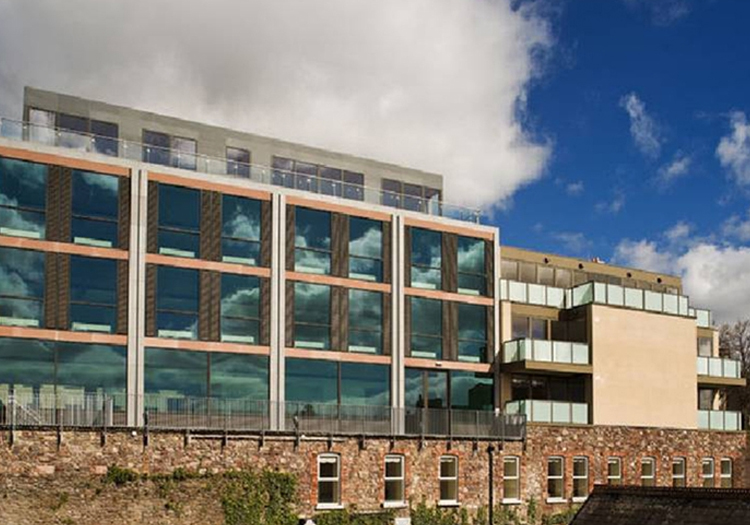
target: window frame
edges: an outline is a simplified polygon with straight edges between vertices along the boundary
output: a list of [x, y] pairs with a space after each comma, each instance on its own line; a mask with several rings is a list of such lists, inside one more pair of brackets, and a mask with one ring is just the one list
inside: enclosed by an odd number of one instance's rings
[[[112, 248], [116, 248], [119, 241], [119, 212], [116, 212], [114, 217], [109, 217], [76, 212], [75, 203], [75, 180], [76, 176], [82, 176], [88, 174], [100, 177], [106, 177], [117, 181], [118, 185], [116, 197], [118, 207], [120, 201], [119, 178], [120, 177], [113, 175], [81, 170], [73, 170], [71, 184], [72, 199], [71, 206], [71, 217], [70, 242], [75, 244], [98, 247]], [[81, 237], [83, 238], [76, 237], [73, 223], [76, 219], [91, 222], [105, 223], [114, 226], [115, 242], [111, 243], [105, 240]]]
[[[355, 216], [349, 216], [350, 225], [349, 230], [348, 249], [349, 257], [347, 274], [348, 278], [374, 282], [383, 282], [383, 276], [385, 273], [383, 253], [383, 238], [384, 234], [383, 221]], [[353, 244], [351, 221], [359, 221], [371, 223], [378, 225], [381, 237], [380, 252], [380, 257], [374, 257], [363, 255], [352, 254], [352, 242]], [[375, 276], [364, 274], [352, 273], [352, 260], [374, 261], [379, 264], [380, 272], [380, 276]]]
[[[442, 267], [443, 266], [442, 241], [443, 232], [425, 228], [411, 227], [410, 236], [411, 244], [408, 248], [411, 255], [409, 263], [410, 267], [409, 271], [410, 279], [409, 286], [413, 288], [440, 291], [443, 289]], [[439, 266], [433, 266], [415, 262], [414, 257], [415, 237], [415, 232], [424, 232], [438, 237], [438, 250], [440, 254], [440, 259]], [[414, 277], [414, 268], [424, 270], [430, 273], [437, 272], [438, 276], [438, 284], [423, 282], [415, 282]]]
[[[547, 471], [546, 475], [547, 479], [546, 497], [546, 501], [550, 503], [563, 502], [567, 501], [565, 497], [565, 458], [562, 456], [551, 456], [547, 458]], [[560, 491], [559, 495], [551, 495], [551, 481], [560, 481]], [[560, 475], [554, 475], [550, 474], [550, 467], [553, 462], [559, 462], [560, 466]]]
[[[438, 506], [455, 506], [459, 505], [459, 458], [455, 455], [446, 454], [440, 456], [438, 468], [439, 494]], [[447, 491], [451, 483], [455, 483], [455, 499], [443, 499], [444, 483]], [[453, 463], [455, 470], [455, 475], [452, 476], [448, 475], [444, 476], [442, 467], [444, 463], [449, 463], [447, 462]]]
[[[616, 456], [612, 456], [607, 458], [607, 472], [606, 477], [607, 485], [616, 486], [621, 486], [623, 483], [622, 458]], [[617, 475], [613, 475], [610, 466], [615, 464], [617, 467]]]
[[[220, 273], [220, 304], [219, 308], [220, 312], [220, 341], [238, 344], [261, 345], [260, 339], [261, 325], [262, 321], [260, 291], [262, 282], [261, 277], [242, 274]], [[258, 290], [258, 302], [257, 317], [249, 315], [225, 315], [224, 310], [224, 281], [225, 277], [229, 279], [242, 279], [255, 283], [254, 288]], [[224, 334], [224, 320], [233, 321], [256, 322], [258, 327], [257, 334], [257, 339], [250, 341], [248, 337]]]
[[[0, 156], [0, 165], [3, 161], [7, 161], [12, 164], [26, 164], [34, 166], [41, 166], [41, 170], [44, 181], [44, 189], [42, 197], [43, 201], [41, 207], [31, 206], [26, 204], [20, 205], [0, 204], [0, 210], [16, 211], [23, 215], [30, 214], [41, 218], [42, 230], [41, 232], [26, 230], [19, 230], [7, 227], [0, 222], [0, 234], [15, 237], [37, 240], [47, 240], [47, 196], [50, 180], [49, 166], [40, 163], [7, 157]], [[0, 179], [3, 175], [0, 172]]]
[[[384, 343], [383, 316], [383, 293], [379, 292], [361, 289], [349, 288], [346, 291], [348, 299], [348, 310], [346, 314], [348, 319], [347, 327], [348, 331], [346, 341], [347, 346], [346, 351], [356, 353], [362, 353], [374, 355], [382, 355]], [[379, 326], [374, 328], [353, 323], [352, 306], [358, 302], [352, 298], [352, 294], [362, 294], [368, 297], [377, 297], [377, 303], [379, 306]], [[367, 348], [361, 345], [352, 345], [352, 333], [366, 334], [378, 336], [378, 346], [374, 348]]]
[[[715, 467], [715, 459], [712, 457], [703, 457], [701, 460], [701, 486], [704, 488], [715, 488], [716, 484]], [[706, 467], [708, 464], [710, 467], [710, 472], [707, 472]]]
[[[24, 281], [24, 287], [29, 293], [26, 295], [20, 295], [5, 293], [0, 294], [0, 302], [20, 303], [24, 304], [32, 302], [35, 306], [35, 311], [39, 312], [39, 318], [25, 318], [9, 316], [4, 316], [0, 326], [35, 328], [45, 328], [45, 309], [47, 280], [46, 275], [47, 252], [2, 246], [0, 249], [0, 255], [7, 252], [11, 252], [10, 255], [14, 252], [21, 252], [28, 256], [37, 258], [41, 266], [38, 273], [40, 280], [36, 283], [41, 289], [41, 295], [37, 295], [30, 293], [33, 291], [31, 287], [27, 286], [28, 281]], [[30, 267], [25, 269], [31, 271]], [[10, 265], [7, 266], [12, 269]]]
[[[161, 255], [191, 259], [200, 259], [201, 255], [200, 244], [201, 224], [204, 219], [202, 215], [201, 196], [201, 190], [190, 187], [171, 184], [167, 184], [159, 182], [157, 187], [159, 207], [158, 217], [156, 218], [157, 230], [157, 253]], [[197, 195], [196, 203], [197, 211], [197, 225], [195, 230], [184, 227], [161, 225], [161, 211], [164, 201], [161, 191], [165, 187], [175, 188], [179, 191], [187, 191], [192, 192]], [[189, 236], [197, 240], [196, 244], [197, 252], [190, 252], [178, 248], [166, 247], [161, 246], [161, 233], [164, 232], [183, 236]]]
[[[687, 463], [685, 457], [674, 457], [672, 460], [672, 487], [686, 487], [686, 483]], [[681, 473], [676, 471], [676, 467], [681, 468]]]
[[[293, 311], [291, 312], [294, 329], [294, 340], [291, 342], [293, 347], [308, 350], [321, 350], [325, 351], [336, 350], [341, 350], [332, 348], [332, 324], [331, 305], [333, 300], [334, 286], [323, 284], [310, 283], [302, 281], [293, 281], [295, 299]], [[319, 287], [324, 287], [328, 290], [327, 295], [327, 305], [326, 309], [327, 323], [322, 323], [310, 321], [298, 321], [297, 317], [298, 299], [297, 301], [298, 286]], [[297, 328], [299, 325], [327, 329], [327, 343], [322, 346], [314, 345], [299, 345]]]
[[[117, 313], [119, 294], [117, 282], [118, 276], [118, 265], [117, 260], [104, 258], [90, 257], [79, 255], [70, 255], [69, 280], [69, 300], [67, 305], [68, 311], [68, 329], [72, 331], [88, 333], [98, 333], [113, 334], [117, 332]], [[107, 264], [111, 265], [113, 273], [112, 275], [114, 282], [111, 283], [114, 299], [111, 303], [74, 300], [74, 291], [73, 272], [76, 261], [84, 262], [86, 259], [102, 265]], [[111, 311], [113, 324], [109, 326], [109, 330], [93, 329], [105, 326], [88, 323], [81, 323], [73, 319], [73, 312], [74, 306], [94, 307], [100, 309], [106, 309]], [[95, 278], [100, 282], [103, 276], [101, 272], [97, 270]], [[90, 328], [86, 330], [82, 329], [85, 324]]]
[[[520, 456], [505, 456], [503, 459], [503, 491], [502, 504], [517, 504], [521, 503], [520, 467]], [[508, 482], [515, 482], [515, 497], [508, 497]], [[514, 474], [509, 476], [506, 471], [506, 465], [513, 465]]]
[[[573, 469], [572, 474], [573, 487], [572, 500], [574, 502], [582, 502], [586, 500], [590, 494], [589, 483], [590, 476], [589, 463], [589, 458], [586, 456], [574, 456], [572, 460]], [[581, 482], [582, 480], [585, 481], [585, 495], [577, 495], [577, 482]], [[583, 475], [576, 474], [576, 463], [582, 463], [584, 464], [585, 474]]]
[[[409, 343], [410, 356], [424, 359], [443, 360], [443, 339], [444, 341], [443, 331], [442, 312], [443, 304], [442, 300], [438, 299], [425, 298], [416, 296], [410, 296], [409, 299], [410, 302], [409, 307], [411, 309], [410, 316], [410, 320], [411, 324], [409, 334], [410, 338]], [[440, 304], [440, 313], [434, 321], [440, 325], [439, 335], [424, 333], [415, 330], [414, 315], [415, 301], [432, 301]], [[438, 350], [434, 355], [429, 355], [425, 352], [417, 351], [419, 355], [415, 355], [413, 342], [415, 337], [420, 338], [426, 338], [435, 343]]]
[[[651, 457], [645, 457], [641, 459], [640, 464], [641, 468], [640, 473], [640, 480], [641, 486], [646, 487], [655, 487], [656, 485], [657, 474], [656, 467], [656, 462], [655, 458]], [[646, 476], [644, 469], [645, 465], [651, 465], [651, 474]]]
[[[488, 249], [487, 244], [484, 239], [459, 235], [457, 241], [458, 245], [456, 266], [457, 276], [457, 293], [466, 295], [477, 296], [487, 296], [487, 270], [485, 262], [487, 257], [486, 250]], [[472, 241], [481, 244], [483, 248], [482, 260], [483, 272], [462, 271], [460, 258], [458, 254], [460, 250], [462, 239], [466, 241]], [[482, 283], [481, 290], [469, 289], [460, 287], [461, 279], [462, 275], [480, 279]]]
[[[155, 289], [156, 298], [154, 311], [156, 327], [156, 336], [160, 338], [183, 340], [198, 340], [198, 325], [200, 321], [200, 304], [201, 300], [200, 281], [200, 271], [196, 269], [179, 267], [166, 265], [157, 265]], [[194, 272], [196, 281], [196, 288], [197, 304], [195, 310], [178, 310], [171, 308], [159, 308], [159, 289], [160, 275], [163, 271], [187, 271]], [[196, 328], [194, 333], [189, 337], [177, 336], [176, 332], [185, 332], [167, 329], [160, 329], [159, 317], [159, 313], [174, 314], [181, 316], [194, 316]], [[172, 335], [163, 335], [162, 332], [172, 332]], [[182, 305], [186, 302], [182, 300]]]
[[[318, 454], [316, 463], [317, 467], [317, 502], [316, 509], [339, 509], [343, 507], [341, 501], [341, 458], [339, 454], [329, 453]], [[321, 488], [322, 483], [330, 483], [335, 484], [334, 498], [334, 502], [320, 502]], [[336, 469], [336, 475], [333, 477], [323, 477], [321, 474], [321, 464], [326, 463], [335, 463]]]
[[[383, 507], [388, 508], [398, 508], [406, 506], [405, 473], [405, 457], [401, 454], [386, 454], [384, 461], [384, 492]], [[387, 499], [388, 492], [387, 487], [389, 483], [395, 483], [400, 485], [400, 491], [403, 497], [399, 500]], [[398, 463], [400, 466], [400, 476], [388, 476], [388, 462], [393, 463]]]
[[[734, 480], [733, 475], [734, 471], [732, 458], [724, 457], [720, 459], [719, 484], [720, 488], [733, 488], [734, 484]], [[724, 469], [724, 465], [728, 465], [729, 469], [728, 474], [725, 474]]]
[[[236, 264], [240, 264], [250, 266], [261, 266], [260, 254], [262, 249], [262, 237], [263, 223], [262, 203], [260, 200], [232, 194], [224, 193], [221, 196], [221, 261]], [[224, 230], [225, 222], [226, 218], [225, 213], [227, 209], [227, 199], [234, 200], [244, 200], [252, 202], [252, 205], [258, 207], [258, 215], [259, 235], [257, 239], [249, 237], [238, 237], [230, 235], [225, 235]], [[241, 243], [254, 246], [253, 251], [257, 251], [258, 255], [258, 259], [243, 258], [235, 256], [225, 255], [225, 250], [224, 241], [237, 243]]]

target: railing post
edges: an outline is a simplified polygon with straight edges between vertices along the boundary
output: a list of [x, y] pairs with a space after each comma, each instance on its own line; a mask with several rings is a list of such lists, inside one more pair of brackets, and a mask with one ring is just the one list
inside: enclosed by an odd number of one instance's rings
[[10, 416], [11, 420], [9, 440], [10, 442], [10, 446], [13, 446], [15, 441], [16, 414], [16, 403], [15, 388], [12, 388], [9, 397], [11, 413]]

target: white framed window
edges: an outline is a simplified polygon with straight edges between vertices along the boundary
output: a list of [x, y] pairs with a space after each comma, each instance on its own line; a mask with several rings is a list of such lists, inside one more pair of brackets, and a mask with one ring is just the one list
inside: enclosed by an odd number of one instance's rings
[[720, 488], [733, 488], [733, 463], [732, 459], [728, 458], [722, 458], [720, 462]]
[[685, 458], [679, 457], [672, 459], [672, 487], [686, 487], [686, 462]]
[[318, 503], [317, 508], [325, 509], [328, 508], [341, 508], [340, 489], [340, 457], [336, 454], [322, 454], [318, 456]]
[[564, 458], [560, 457], [549, 457], [548, 462], [547, 489], [547, 501], [564, 501]]
[[607, 461], [607, 485], [622, 485], [622, 462], [621, 458], [617, 457], [610, 457]]
[[715, 485], [715, 463], [713, 458], [708, 457], [702, 459], [701, 477], [702, 479], [702, 487], [707, 488], [713, 488]]
[[515, 456], [508, 456], [503, 459], [503, 503], [516, 503], [520, 502], [520, 459]]
[[440, 457], [439, 470], [439, 486], [440, 494], [439, 505], [454, 505], [458, 503], [458, 458], [455, 456], [447, 455]]
[[405, 490], [404, 457], [400, 455], [386, 455], [385, 460], [385, 493], [384, 506], [403, 506], [405, 503]]
[[647, 457], [641, 459], [641, 485], [645, 487], [651, 487], [655, 486], [656, 476], [656, 467], [654, 458]]
[[588, 458], [584, 456], [578, 456], [573, 458], [573, 501], [583, 501], [588, 497], [589, 491], [589, 465]]

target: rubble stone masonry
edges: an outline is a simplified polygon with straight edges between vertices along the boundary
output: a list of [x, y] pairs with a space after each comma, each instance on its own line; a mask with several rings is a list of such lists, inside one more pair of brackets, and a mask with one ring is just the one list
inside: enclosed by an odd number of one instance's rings
[[[102, 489], [100, 481], [111, 465], [151, 474], [169, 474], [178, 468], [203, 473], [265, 468], [289, 472], [297, 475], [302, 516], [313, 514], [317, 498], [317, 454], [332, 452], [341, 455], [341, 497], [343, 505], [355, 505], [359, 510], [382, 509], [384, 459], [386, 454], [403, 454], [405, 458], [405, 483], [407, 499], [415, 503], [423, 499], [433, 505], [439, 498], [438, 468], [440, 455], [451, 454], [459, 459], [459, 503], [471, 510], [488, 504], [489, 442], [404, 439], [302, 438], [297, 446], [294, 436], [251, 436], [187, 435], [180, 433], [150, 433], [146, 444], [143, 434], [130, 431], [109, 431], [104, 440], [98, 431], [64, 431], [59, 442], [57, 431], [16, 431], [12, 445], [5, 429], [0, 453], [0, 523], [22, 524], [60, 522], [55, 516], [64, 511], [76, 514], [67, 523], [100, 523], [104, 515], [113, 523], [157, 522], [162, 523], [194, 523], [222, 523], [221, 506], [196, 479], [187, 482], [177, 495], [185, 501], [166, 503], [161, 491], [134, 487]], [[701, 458], [714, 457], [718, 484], [721, 458], [733, 460], [733, 486], [747, 487], [746, 472], [747, 438], [746, 433], [623, 427], [530, 425], [526, 442], [495, 443], [495, 502], [503, 500], [503, 457], [511, 455], [520, 457], [522, 500], [536, 499], [546, 512], [565, 509], [566, 504], [549, 505], [545, 500], [548, 456], [565, 457], [566, 498], [571, 499], [573, 458], [580, 455], [589, 458], [589, 487], [606, 482], [608, 457], [622, 458], [624, 484], [640, 484], [640, 459], [647, 456], [656, 459], [656, 485], [671, 486], [672, 457], [687, 458], [687, 486], [701, 486]], [[130, 493], [126, 510], [120, 509], [113, 492]]]

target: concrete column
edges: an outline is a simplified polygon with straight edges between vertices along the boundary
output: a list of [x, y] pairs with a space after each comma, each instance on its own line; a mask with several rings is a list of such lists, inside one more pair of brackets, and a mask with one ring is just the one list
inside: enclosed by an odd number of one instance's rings
[[493, 356], [494, 356], [493, 363], [494, 381], [493, 402], [496, 409], [502, 410], [500, 386], [501, 379], [500, 368], [502, 360], [501, 322], [500, 283], [500, 267], [501, 261], [499, 243], [499, 233], [494, 237], [493, 248], [493, 264], [492, 283], [488, 283], [488, 287], [492, 286], [493, 292], [493, 339], [494, 343]]
[[275, 430], [284, 430], [285, 418], [285, 349], [286, 345], [285, 336], [285, 318], [286, 312], [285, 295], [286, 207], [286, 200], [284, 195], [272, 194], [272, 240], [271, 273], [271, 336], [270, 340], [271, 348], [269, 367], [269, 375], [271, 428]]
[[394, 418], [394, 432], [400, 434], [405, 431], [404, 413], [405, 403], [405, 332], [404, 263], [404, 235], [405, 231], [403, 217], [399, 215], [394, 215], [392, 225], [392, 270], [392, 366], [392, 405], [399, 417]]

